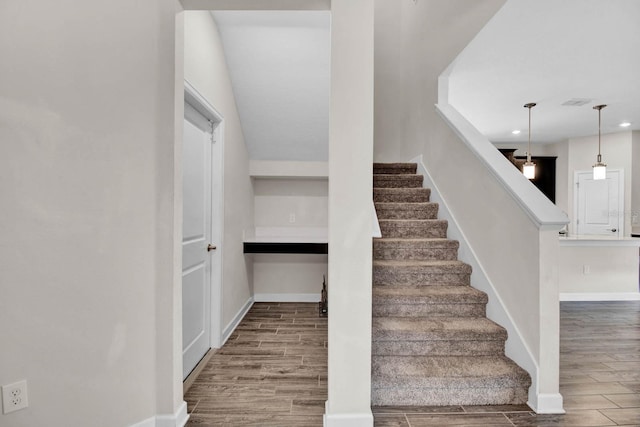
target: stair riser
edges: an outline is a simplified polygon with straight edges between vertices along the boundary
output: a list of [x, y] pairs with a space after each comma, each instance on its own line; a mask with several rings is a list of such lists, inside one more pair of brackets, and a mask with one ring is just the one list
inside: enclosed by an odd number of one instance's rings
[[379, 223], [383, 238], [446, 238], [447, 232], [447, 222], [435, 220], [425, 222], [409, 221], [404, 222], [396, 221], [387, 221], [381, 220]]
[[390, 164], [378, 163], [374, 163], [373, 168], [373, 174], [415, 174], [417, 171], [417, 164], [413, 163], [400, 163]]
[[372, 313], [373, 317], [445, 317], [454, 315], [460, 317], [484, 317], [486, 314], [486, 303], [475, 303], [463, 304], [459, 303], [451, 304], [441, 304], [389, 303], [377, 301], [374, 297]]
[[438, 406], [461, 405], [486, 405], [525, 404], [528, 399], [528, 387], [474, 388], [444, 389], [436, 388], [432, 389], [414, 388], [376, 388], [375, 379], [372, 379], [373, 383], [372, 394], [372, 406]]
[[430, 194], [430, 189], [426, 188], [396, 189], [379, 189], [373, 188], [373, 198], [374, 202], [393, 203], [424, 203], [429, 202]]
[[374, 336], [372, 343], [372, 355], [377, 356], [485, 356], [500, 355], [504, 353], [505, 340], [469, 341], [450, 340], [434, 341], [376, 341]]
[[384, 206], [376, 205], [376, 213], [379, 219], [411, 219], [415, 220], [430, 219], [437, 219], [438, 209], [438, 205], [434, 203], [434, 204], [421, 205], [416, 207], [411, 204], [398, 203], [390, 206]]
[[428, 249], [382, 249], [376, 248], [374, 242], [373, 258], [377, 260], [423, 260], [427, 261], [432, 260], [448, 260], [452, 261], [457, 259], [458, 254], [457, 249], [444, 249], [440, 248]]
[[423, 175], [374, 175], [373, 180], [373, 188], [421, 188], [423, 181]]
[[442, 285], [455, 285], [468, 286], [470, 283], [470, 273], [430, 273], [424, 270], [416, 269], [374, 266], [373, 271], [373, 285], [406, 285], [419, 286]]

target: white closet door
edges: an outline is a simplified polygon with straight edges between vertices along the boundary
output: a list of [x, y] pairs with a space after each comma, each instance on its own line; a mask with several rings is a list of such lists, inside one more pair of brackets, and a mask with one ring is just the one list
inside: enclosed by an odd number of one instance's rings
[[185, 113], [183, 143], [183, 233], [182, 252], [183, 256], [182, 275], [183, 341], [183, 378], [187, 377], [197, 364], [211, 347], [211, 258], [207, 249], [211, 241], [211, 144], [211, 126], [208, 120], [188, 104], [185, 104]]
[[596, 235], [606, 235], [614, 237], [622, 236], [623, 216], [623, 199], [623, 195], [620, 190], [621, 171], [613, 170], [608, 170], [606, 180], [593, 180], [591, 172], [576, 172], [577, 184], [577, 234]]

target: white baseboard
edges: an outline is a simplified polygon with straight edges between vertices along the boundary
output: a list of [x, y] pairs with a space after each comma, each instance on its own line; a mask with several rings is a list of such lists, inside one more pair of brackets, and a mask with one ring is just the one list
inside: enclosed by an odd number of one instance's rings
[[187, 404], [184, 400], [174, 415], [161, 415], [156, 417], [156, 427], [184, 427], [186, 424], [189, 418], [187, 411]]
[[539, 394], [535, 397], [536, 401], [530, 401], [526, 403], [538, 414], [563, 414], [566, 412], [563, 408], [563, 399], [562, 395], [558, 393], [552, 394]]
[[189, 418], [187, 411], [187, 405], [184, 400], [174, 415], [157, 415], [144, 420], [131, 426], [132, 427], [184, 427], [186, 424]]
[[299, 293], [301, 294], [293, 293], [280, 294], [274, 293], [262, 293], [260, 294], [254, 294], [254, 302], [297, 302], [314, 303], [318, 303], [321, 299], [320, 293]]
[[230, 323], [224, 328], [222, 339], [221, 348], [228, 339], [238, 325], [242, 320], [253, 304], [254, 302], [254, 297], [250, 297], [243, 306], [234, 317]]
[[129, 427], [155, 427], [156, 425], [156, 416], [154, 416], [134, 424]]
[[595, 292], [593, 293], [560, 293], [559, 296], [560, 301], [640, 301], [640, 293], [634, 292], [622, 292], [618, 293], [600, 292]]
[[325, 413], [323, 416], [323, 427], [373, 427], [374, 423], [373, 415], [371, 411], [360, 413], [354, 413], [328, 414], [328, 400], [325, 403]]

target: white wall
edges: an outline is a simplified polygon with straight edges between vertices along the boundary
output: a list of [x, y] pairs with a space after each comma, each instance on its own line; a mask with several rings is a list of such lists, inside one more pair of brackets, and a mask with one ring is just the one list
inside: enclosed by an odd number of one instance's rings
[[479, 1], [451, 0], [444, 2], [437, 0], [376, 0], [375, 31], [375, 149], [374, 156], [377, 161], [406, 161], [424, 152], [423, 147], [432, 138], [440, 136], [438, 126], [432, 126], [433, 122], [442, 123], [435, 113], [434, 105], [437, 101], [438, 77], [477, 33], [505, 2], [505, 0], [483, 0]]
[[275, 301], [316, 302], [320, 301], [320, 295], [322, 288], [323, 276], [326, 277], [328, 268], [327, 261], [327, 255], [311, 254], [253, 254], [254, 289], [256, 301]]
[[[603, 295], [624, 294], [634, 294], [638, 297], [639, 274], [638, 246], [561, 246], [559, 254], [560, 278], [560, 294], [591, 294], [594, 299], [597, 293]], [[572, 296], [564, 296], [569, 300]]]
[[180, 346], [181, 337], [171, 321], [181, 302], [175, 298], [173, 249], [174, 237], [174, 66], [175, 2], [143, 0], [133, 5], [127, 1], [91, 2], [27, 0], [5, 0], [0, 7], [0, 155], [2, 208], [0, 212], [0, 309], [3, 321], [0, 325], [0, 385], [23, 379], [28, 380], [29, 408], [0, 417], [0, 425], [8, 427], [56, 426], [126, 426], [160, 413], [172, 414], [182, 398], [174, 393], [176, 369], [173, 349]]
[[[302, 235], [313, 236], [323, 234], [326, 239], [328, 223], [328, 181], [324, 179], [293, 179], [254, 178], [255, 209], [254, 216], [255, 226], [268, 233], [269, 229], [273, 230], [272, 235], [278, 235], [282, 229], [287, 229], [287, 235]], [[254, 295], [257, 301], [318, 301], [323, 277], [327, 275], [327, 255], [277, 254], [254, 254], [253, 259]]]
[[185, 78], [224, 116], [224, 234], [222, 247], [223, 273], [223, 312], [222, 325], [225, 329], [253, 294], [252, 286], [253, 282], [251, 263], [243, 254], [243, 234], [244, 230], [253, 228], [253, 190], [249, 173], [249, 159], [231, 85], [221, 41], [213, 18], [208, 11], [185, 11], [185, 39], [184, 68]]
[[255, 210], [254, 221], [256, 227], [282, 227], [303, 228], [307, 227], [320, 228], [326, 228], [328, 223], [328, 180], [294, 179], [254, 179], [254, 191], [255, 197], [254, 206]]

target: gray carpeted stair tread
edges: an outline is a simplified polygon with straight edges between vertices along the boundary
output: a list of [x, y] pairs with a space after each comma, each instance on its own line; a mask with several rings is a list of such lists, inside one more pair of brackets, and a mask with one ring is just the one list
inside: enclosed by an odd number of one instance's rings
[[373, 198], [374, 202], [428, 202], [430, 197], [431, 190], [428, 188], [373, 188]]
[[471, 273], [472, 269], [470, 265], [458, 260], [373, 260], [373, 267], [411, 268], [428, 269], [433, 272], [458, 272]]
[[424, 247], [459, 247], [459, 241], [446, 238], [377, 238], [373, 242], [390, 246], [400, 247], [406, 245], [410, 245]]
[[457, 260], [459, 245], [459, 241], [442, 238], [377, 238], [373, 240], [373, 257], [377, 260]]
[[417, 163], [373, 163], [373, 174], [415, 174], [417, 170]]
[[[465, 304], [469, 303], [482, 304], [486, 304], [488, 300], [487, 294], [472, 287], [443, 285], [443, 286], [416, 287], [412, 286], [373, 286], [373, 300], [374, 304], [399, 304], [412, 305], [435, 304]], [[450, 313], [451, 316], [457, 313]]]
[[375, 206], [378, 219], [437, 219], [437, 216], [439, 207], [437, 203], [429, 202], [416, 203], [396, 202], [376, 202]]
[[373, 260], [373, 285], [400, 286], [436, 286], [445, 285], [470, 286], [471, 267], [467, 264], [458, 261], [406, 260]]
[[504, 328], [486, 318], [458, 317], [418, 318], [394, 317], [374, 317], [372, 321], [373, 341], [425, 340], [446, 341], [452, 340], [469, 341], [481, 341], [485, 340], [500, 341], [506, 340], [508, 334]]
[[375, 174], [373, 177], [373, 188], [422, 188], [423, 180], [423, 175], [407, 174]]
[[390, 237], [401, 238], [405, 237], [438, 238], [445, 238], [447, 234], [448, 223], [446, 220], [430, 219], [379, 219], [379, 224], [383, 237]]
[[531, 383], [529, 375], [512, 361], [504, 356], [441, 356], [437, 357], [423, 356], [412, 357], [378, 356], [372, 361], [372, 405], [440, 405], [501, 404], [516, 404], [525, 403], [527, 399], [527, 390]]
[[466, 379], [472, 381], [485, 379], [489, 375], [496, 379], [502, 377], [506, 379], [514, 379], [528, 383], [528, 374], [510, 359], [505, 356], [418, 356], [413, 357], [395, 356], [379, 356], [372, 365], [372, 371], [377, 380], [375, 386], [385, 386], [391, 383], [424, 387], [433, 386], [437, 387], [442, 385], [442, 379], [460, 379], [462, 384]]
[[486, 317], [486, 311], [487, 295], [469, 286], [451, 285], [417, 286], [390, 285], [379, 285], [373, 286], [372, 299], [372, 317], [449, 317], [453, 316], [462, 317]]

